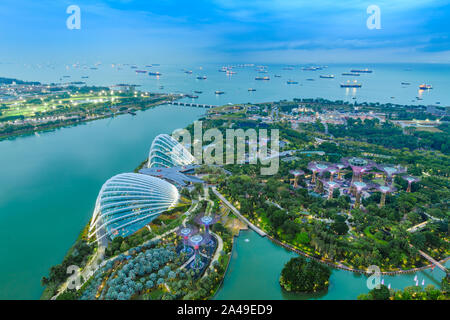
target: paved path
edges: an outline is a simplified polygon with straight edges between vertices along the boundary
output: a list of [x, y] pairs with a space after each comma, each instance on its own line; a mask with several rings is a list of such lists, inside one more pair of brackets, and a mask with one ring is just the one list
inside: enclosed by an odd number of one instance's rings
[[247, 219], [230, 203], [221, 193], [217, 191], [215, 187], [212, 187], [213, 192], [218, 196], [220, 200], [226, 204], [233, 212], [237, 217], [243, 221], [253, 230], [261, 236], [264, 237], [267, 235], [266, 233], [257, 227]]

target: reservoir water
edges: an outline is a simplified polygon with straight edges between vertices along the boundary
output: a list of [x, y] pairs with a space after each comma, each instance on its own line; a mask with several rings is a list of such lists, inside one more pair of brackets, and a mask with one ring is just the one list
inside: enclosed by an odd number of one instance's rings
[[[185, 107], [161, 106], [132, 116], [128, 115], [96, 121], [73, 127], [0, 141], [0, 299], [38, 299], [41, 293], [40, 279], [48, 273], [49, 267], [60, 262], [91, 215], [97, 194], [102, 184], [113, 175], [131, 171], [146, 158], [152, 140], [159, 133], [171, 133], [174, 129], [184, 127], [202, 115], [205, 110]], [[97, 70], [59, 66], [40, 66], [4, 64], [0, 64], [0, 76], [47, 83], [56, 82], [64, 75], [71, 76], [63, 81], [86, 81], [91, 85], [112, 85], [120, 83], [133, 83], [141, 85], [140, 89], [155, 92], [176, 92], [191, 93], [195, 90], [204, 91], [195, 102], [215, 104], [258, 102], [297, 98], [323, 98], [353, 101], [384, 102], [418, 104], [411, 102], [418, 95], [417, 88], [420, 83], [431, 83], [434, 89], [423, 93], [421, 104], [430, 104], [439, 101], [443, 105], [450, 105], [450, 65], [382, 65], [364, 66], [375, 70], [373, 74], [360, 76], [363, 88], [356, 90], [341, 89], [338, 84], [345, 78], [339, 74], [363, 66], [332, 65], [322, 72], [303, 71], [298, 67], [293, 70], [284, 70], [282, 65], [269, 66], [271, 81], [254, 81], [255, 76], [260, 75], [252, 68], [236, 69], [237, 74], [230, 76], [218, 71], [221, 65], [193, 66], [176, 65], [152, 67], [153, 71], [160, 71], [163, 75], [159, 78], [138, 74], [123, 65], [122, 70], [107, 64], [100, 65]], [[293, 254], [252, 233], [237, 239], [230, 267], [223, 286], [216, 299], [261, 298], [268, 299], [299, 298], [281, 293], [277, 281], [282, 266]], [[318, 298], [354, 298], [364, 290], [365, 279], [344, 271], [333, 271], [330, 289], [326, 295]], [[392, 287], [411, 285], [414, 274], [392, 278]], [[319, 74], [336, 74], [336, 79], [319, 79]], [[286, 85], [288, 79], [298, 80], [300, 85]], [[207, 75], [207, 80], [197, 80], [196, 75]], [[411, 86], [400, 86], [401, 81], [411, 82]], [[224, 95], [214, 95], [215, 90], [225, 91]], [[192, 75], [184, 73], [183, 69], [194, 70]], [[425, 283], [434, 283], [438, 281], [430, 278]], [[274, 78], [273, 74], [280, 74], [282, 78]], [[257, 91], [248, 92], [250, 87]], [[306, 81], [312, 77], [316, 81]]]
[[75, 241], [80, 231], [89, 220], [101, 185], [110, 177], [119, 173], [133, 171], [147, 156], [153, 138], [160, 133], [170, 133], [177, 128], [183, 128], [204, 113], [203, 109], [168, 106], [163, 105], [144, 112], [138, 112], [137, 116], [125, 115], [114, 118], [95, 121], [76, 126], [0, 142], [0, 299], [38, 299], [42, 291], [40, 279], [48, 274], [50, 266], [60, 263], [68, 249]]
[[[342, 270], [332, 269], [332, 274], [330, 278], [330, 285], [327, 292], [316, 294], [294, 294], [283, 291], [278, 282], [281, 271], [285, 263], [291, 258], [298, 255], [272, 243], [269, 239], [261, 237], [253, 231], [249, 230], [240, 232], [239, 237], [235, 238], [232, 256], [223, 284], [214, 299], [219, 300], [237, 299], [264, 300], [272, 299], [276, 300], [283, 299], [327, 299], [331, 300], [356, 299], [359, 294], [368, 292], [367, 283], [367, 277]], [[429, 270], [412, 274], [407, 274], [395, 276], [383, 276], [385, 286], [391, 283], [391, 288], [399, 289], [415, 285], [414, 276], [417, 275], [420, 285], [425, 278], [425, 286], [432, 284], [440, 288], [440, 282], [445, 273], [436, 267], [433, 271]], [[445, 266], [450, 265], [449, 260]]]

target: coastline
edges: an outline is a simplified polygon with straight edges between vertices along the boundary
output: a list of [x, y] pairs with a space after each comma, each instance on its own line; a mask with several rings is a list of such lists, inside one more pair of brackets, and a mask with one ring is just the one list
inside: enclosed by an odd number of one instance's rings
[[[0, 142], [6, 140], [12, 139], [20, 137], [34, 134], [40, 132], [49, 132], [60, 128], [71, 127], [90, 122], [114, 117], [126, 114], [130, 114], [127, 110], [122, 112], [118, 112], [114, 114], [110, 115], [101, 115], [93, 118], [77, 119], [71, 119], [58, 123], [52, 123], [40, 125], [35, 126], [29, 129], [19, 130], [14, 131], [9, 134], [0, 134]], [[135, 110], [138, 111], [145, 111], [160, 105], [169, 104], [172, 100], [165, 100], [150, 104], [142, 108]], [[176, 100], [182, 97], [172, 97]]]

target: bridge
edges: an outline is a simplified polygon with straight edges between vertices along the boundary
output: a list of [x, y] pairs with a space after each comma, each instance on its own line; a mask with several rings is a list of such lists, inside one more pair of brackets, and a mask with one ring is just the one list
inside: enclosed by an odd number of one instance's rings
[[210, 109], [218, 107], [219, 106], [213, 105], [203, 104], [193, 103], [189, 103], [183, 102], [171, 101], [173, 102], [169, 102], [169, 104], [181, 106], [196, 107], [202, 108], [206, 108]]
[[[420, 250], [418, 250], [419, 254], [430, 262], [434, 265], [438, 267], [440, 269], [447, 274], [449, 274], [449, 270], [443, 265], [438, 261], [437, 261], [433, 258], [424, 252]], [[411, 244], [409, 245], [412, 247], [413, 247]]]
[[219, 199], [227, 205], [239, 219], [245, 223], [253, 230], [262, 237], [265, 237], [267, 234], [252, 223], [247, 219], [229, 202], [221, 193], [217, 191], [215, 187], [212, 187], [213, 192], [219, 197]]
[[413, 233], [424, 228], [428, 223], [428, 221], [425, 221], [407, 229], [407, 231]]

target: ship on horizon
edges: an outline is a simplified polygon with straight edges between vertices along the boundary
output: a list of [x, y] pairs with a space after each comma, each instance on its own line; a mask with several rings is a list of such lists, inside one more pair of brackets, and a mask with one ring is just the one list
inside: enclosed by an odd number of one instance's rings
[[347, 81], [347, 83], [341, 83], [340, 86], [342, 88], [361, 88], [362, 86], [362, 84], [356, 82], [356, 80], [352, 81], [354, 82]]
[[431, 85], [426, 84], [422, 84], [420, 85], [419, 86], [419, 90], [426, 90], [433, 89]]
[[366, 69], [355, 69], [349, 70], [353, 73], [371, 73], [374, 71], [367, 69], [369, 68], [364, 68]]

